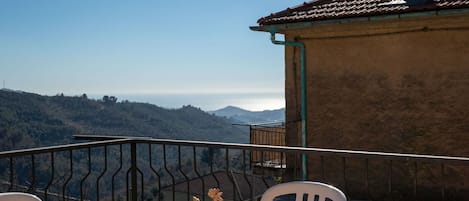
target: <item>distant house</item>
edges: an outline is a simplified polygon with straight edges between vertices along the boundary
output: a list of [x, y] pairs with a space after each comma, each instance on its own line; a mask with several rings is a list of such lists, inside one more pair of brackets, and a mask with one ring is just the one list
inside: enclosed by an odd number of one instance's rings
[[[256, 31], [270, 32], [273, 44], [285, 45], [286, 145], [298, 146], [378, 151], [463, 156], [469, 156], [467, 145], [469, 133], [469, 0], [316, 0], [269, 15], [258, 20], [258, 25], [250, 28]], [[285, 39], [278, 39], [277, 34], [284, 34]], [[307, 137], [303, 145], [302, 136]], [[303, 130], [302, 120], [306, 122]]]

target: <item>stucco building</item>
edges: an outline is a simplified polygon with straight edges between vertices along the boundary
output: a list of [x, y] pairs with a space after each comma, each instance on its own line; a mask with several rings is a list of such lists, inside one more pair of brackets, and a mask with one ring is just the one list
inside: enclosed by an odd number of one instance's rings
[[[410, 0], [406, 1], [386, 0], [316, 0], [269, 15], [258, 20], [259, 25], [250, 29], [285, 35], [285, 77], [287, 145], [301, 146], [301, 120], [306, 119], [306, 147], [316, 147], [429, 154], [469, 156], [469, 149], [465, 148], [469, 138], [469, 34], [469, 0]], [[303, 85], [301, 80], [302, 50], [301, 45], [304, 45], [305, 79]], [[301, 117], [302, 108], [306, 107], [304, 118]], [[301, 92], [304, 88], [306, 95], [303, 100]], [[305, 99], [305, 107], [300, 104]]]
[[[469, 0], [316, 0], [269, 15], [258, 20], [258, 25], [250, 28], [256, 31], [270, 32], [272, 43], [285, 46], [286, 145], [295, 146], [422, 154], [460, 156], [469, 157], [469, 136]], [[306, 161], [309, 174], [307, 179], [317, 180], [319, 159], [310, 157]], [[395, 176], [397, 180], [404, 179], [409, 176], [408, 164], [404, 164]], [[445, 173], [448, 179], [467, 175], [468, 170], [455, 170], [451, 173]], [[431, 192], [442, 187], [423, 182], [428, 198], [432, 198]], [[438, 174], [437, 167], [428, 167], [429, 171], [423, 174], [433, 175]], [[342, 173], [328, 176], [332, 182], [336, 178], [341, 181]], [[463, 192], [467, 187], [459, 183], [454, 185]], [[279, 34], [284, 34], [285, 38], [280, 41], [275, 37]], [[298, 161], [287, 161], [287, 166]], [[369, 177], [379, 180], [378, 175]], [[348, 161], [347, 164], [354, 165], [354, 161]], [[337, 164], [346, 163], [338, 159]], [[464, 196], [469, 196], [467, 191]]]

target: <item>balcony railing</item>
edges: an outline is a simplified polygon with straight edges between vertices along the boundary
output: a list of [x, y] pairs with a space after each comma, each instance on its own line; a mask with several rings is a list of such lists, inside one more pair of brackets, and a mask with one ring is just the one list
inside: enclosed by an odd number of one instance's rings
[[[270, 124], [249, 125], [250, 135], [250, 144], [282, 146], [286, 146], [285, 135], [285, 127], [284, 123], [273, 123]], [[279, 152], [267, 152], [251, 151], [251, 160], [255, 166], [261, 166], [262, 168], [269, 167], [272, 169], [285, 168], [286, 166], [286, 155]]]
[[[38, 195], [44, 200], [146, 200], [191, 200], [194, 194], [202, 200], [208, 200], [206, 193], [209, 188], [218, 187], [224, 192], [225, 200], [256, 200], [267, 188], [280, 182], [300, 179], [301, 167], [298, 162], [302, 154], [306, 154], [308, 158], [309, 179], [328, 183], [338, 187], [352, 200], [469, 200], [468, 186], [469, 158], [341, 150], [227, 143], [141, 138], [98, 137], [92, 138], [99, 141], [5, 152], [0, 152], [0, 191], [26, 191]], [[267, 160], [262, 158], [264, 152], [274, 152], [285, 157], [282, 166], [274, 171], [261, 168], [255, 171], [255, 164], [251, 160], [251, 152], [261, 152], [260, 164], [267, 164]], [[90, 136], [79, 136], [78, 139], [90, 139]]]

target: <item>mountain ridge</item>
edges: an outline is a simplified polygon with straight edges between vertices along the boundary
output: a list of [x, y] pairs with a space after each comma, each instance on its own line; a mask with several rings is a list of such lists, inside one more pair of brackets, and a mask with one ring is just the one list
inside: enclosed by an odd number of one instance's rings
[[276, 109], [272, 110], [254, 111], [250, 111], [242, 108], [230, 105], [220, 109], [212, 111], [207, 111], [210, 113], [220, 117], [225, 117], [229, 119], [234, 123], [253, 124], [266, 123], [285, 122], [285, 108]]
[[116, 97], [106, 96], [98, 100], [87, 98], [86, 94], [79, 96], [65, 96], [61, 95], [51, 96], [45, 96], [27, 92], [19, 93], [0, 89], [0, 136], [3, 140], [0, 144], [0, 150], [7, 150], [70, 143], [73, 135], [81, 134], [106, 135], [143, 136], [158, 138], [231, 142], [239, 142], [244, 143], [248, 141], [248, 132], [232, 125], [228, 119], [210, 114], [190, 105], [175, 109], [166, 109], [153, 104], [124, 101], [118, 102]]

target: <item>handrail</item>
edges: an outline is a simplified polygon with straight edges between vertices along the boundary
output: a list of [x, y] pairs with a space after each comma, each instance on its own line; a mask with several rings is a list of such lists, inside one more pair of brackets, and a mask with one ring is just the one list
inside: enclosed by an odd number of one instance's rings
[[122, 139], [114, 139], [110, 140], [93, 142], [79, 143], [63, 145], [50, 146], [46, 147], [34, 148], [16, 150], [6, 151], [0, 152], [0, 158], [4, 158], [9, 157], [25, 155], [38, 154], [48, 153], [52, 152], [65, 151], [74, 149], [78, 149], [92, 147], [97, 147], [105, 145], [115, 145], [122, 144], [126, 142], [130, 142], [133, 140], [131, 139], [124, 138]]
[[151, 137], [147, 137], [141, 136], [143, 137], [135, 136], [128, 136], [110, 135], [73, 135], [74, 139], [77, 140], [86, 140], [101, 141], [108, 140], [127, 139], [152, 139]]
[[92, 147], [96, 147], [104, 145], [116, 145], [126, 143], [143, 143], [190, 146], [207, 146], [215, 148], [248, 149], [260, 151], [286, 152], [291, 153], [318, 153], [322, 155], [330, 155], [356, 157], [376, 158], [394, 160], [405, 160], [414, 159], [418, 161], [431, 161], [448, 162], [462, 164], [469, 164], [469, 157], [449, 156], [402, 153], [379, 152], [373, 151], [349, 150], [338, 149], [318, 148], [310, 148], [282, 146], [246, 144], [238, 143], [213, 142], [207, 141], [178, 140], [168, 139], [157, 139], [145, 137], [135, 137], [127, 138], [124, 136], [109, 136], [109, 140], [105, 140], [107, 136], [79, 135], [79, 139], [98, 139], [103, 141], [90, 142], [55, 146], [17, 150], [0, 152], [0, 158], [22, 155], [48, 153], [52, 151], [63, 151], [73, 149]]
[[158, 144], [185, 145], [189, 146], [200, 145], [209, 146], [215, 148], [249, 149], [254, 150], [263, 151], [267, 151], [296, 153], [300, 152], [311, 153], [319, 153], [322, 155], [328, 155], [347, 156], [358, 157], [362, 156], [368, 158], [372, 158], [389, 159], [393, 160], [397, 159], [404, 160], [415, 159], [419, 161], [431, 161], [435, 162], [435, 160], [442, 162], [454, 162], [462, 164], [469, 164], [469, 158], [465, 157], [444, 156], [436, 155], [426, 155], [403, 153], [395, 153], [381, 152], [369, 151], [349, 150], [318, 148], [289, 147], [285, 146], [263, 145], [246, 144], [236, 143], [209, 142], [205, 141], [174, 140], [164, 139], [148, 139], [146, 140], [136, 139], [137, 143], [146, 143], [150, 142], [154, 144]]

